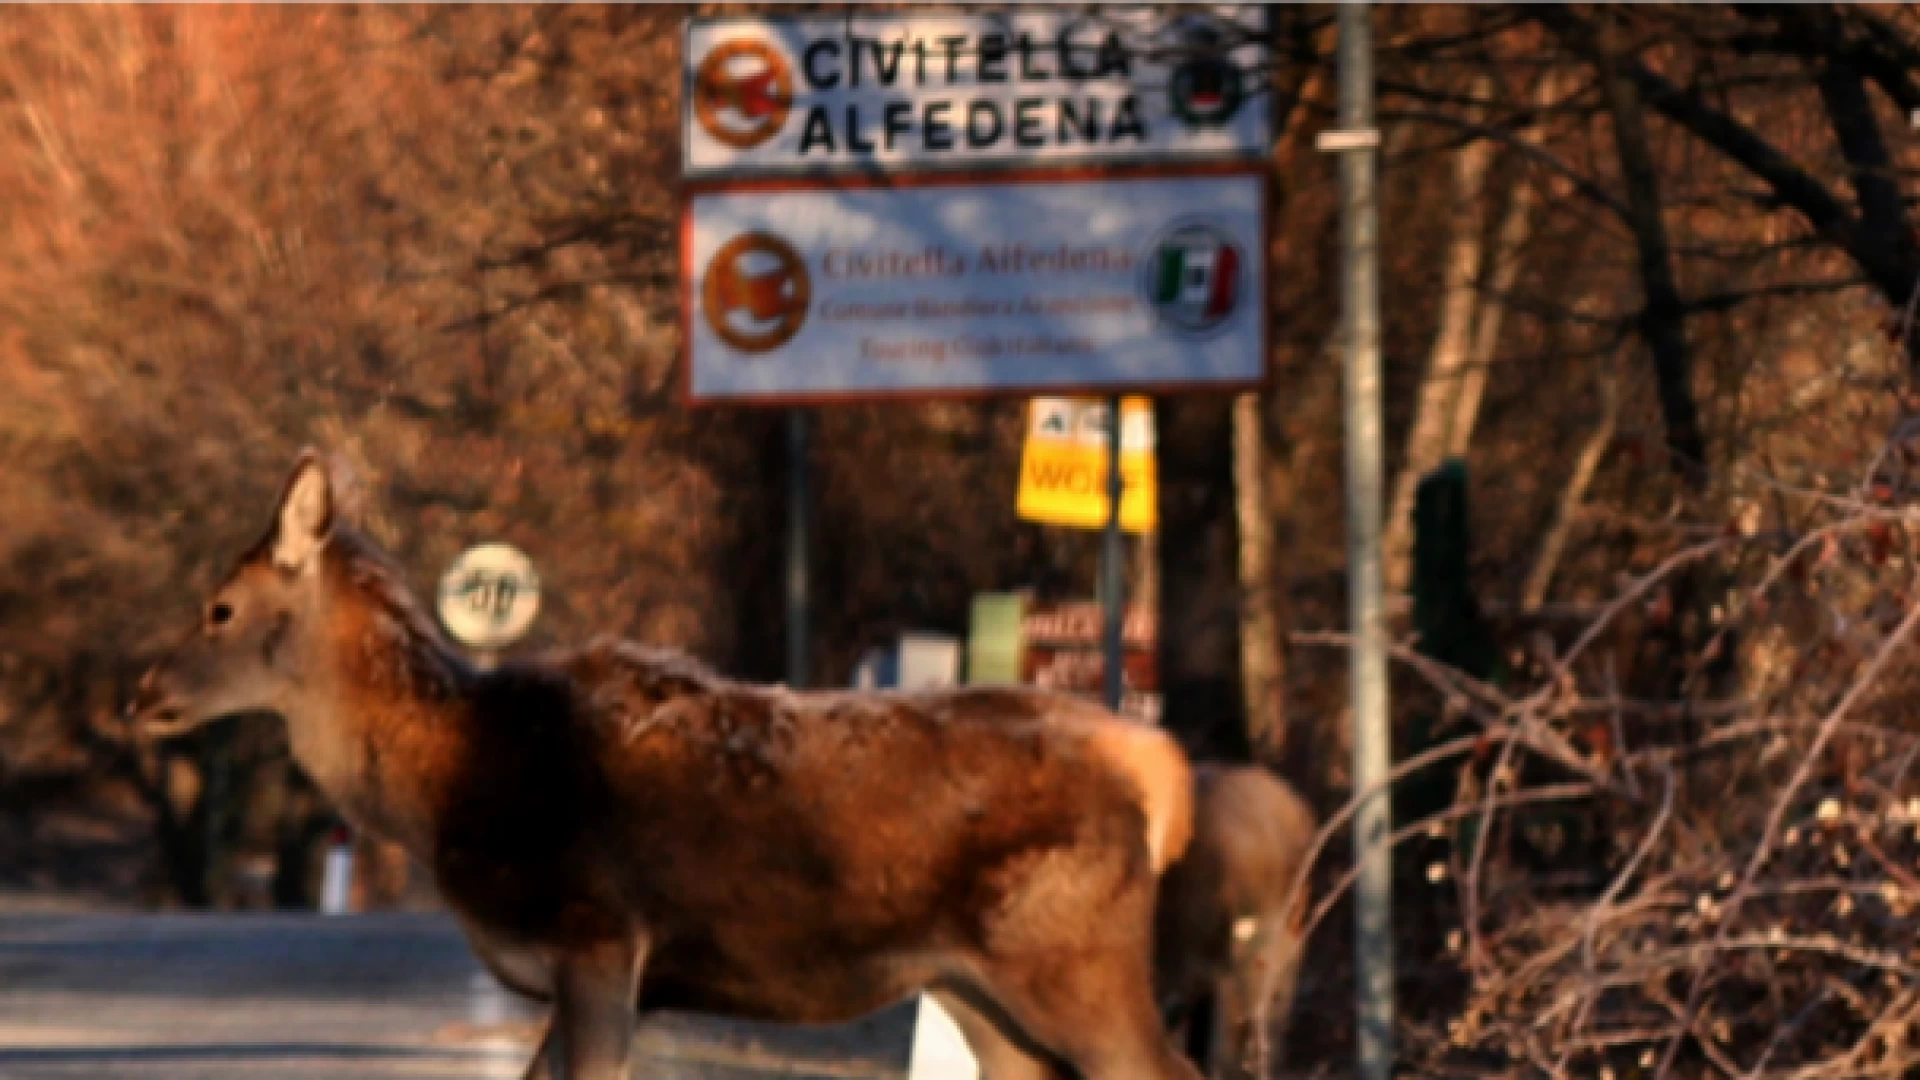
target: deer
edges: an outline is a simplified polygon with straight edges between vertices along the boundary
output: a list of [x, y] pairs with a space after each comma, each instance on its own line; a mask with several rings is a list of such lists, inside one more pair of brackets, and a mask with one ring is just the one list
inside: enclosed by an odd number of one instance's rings
[[[1195, 805], [1191, 839], [1183, 855], [1163, 872], [1158, 889], [1154, 970], [1156, 995], [1170, 1026], [1219, 1080], [1267, 1080], [1276, 1062], [1274, 1047], [1285, 1033], [1304, 951], [1308, 894], [1303, 877], [1318, 830], [1314, 814], [1292, 786], [1259, 765], [1195, 764]], [[975, 1056], [985, 1080], [1065, 1080], [1058, 1058], [1006, 1031], [969, 1001], [937, 989], [932, 995], [952, 1017]]]
[[1092, 703], [1017, 687], [900, 692], [807, 692], [728, 680], [683, 652], [606, 637], [477, 670], [415, 601], [393, 559], [340, 513], [331, 463], [306, 450], [282, 488], [265, 535], [242, 554], [177, 644], [141, 678], [127, 716], [143, 737], [172, 738], [241, 711], [278, 713], [296, 761], [354, 827], [396, 841], [426, 868], [483, 961], [550, 997], [548, 1021], [524, 1075], [535, 1080], [625, 1080], [635, 1025], [651, 1010], [672, 1008], [788, 1025], [842, 1024], [930, 988], [969, 1004], [1003, 1037], [1064, 1063], [1089, 1080], [1198, 1080], [1160, 1025], [1150, 984], [1157, 875], [1185, 850], [1192, 816], [1190, 764], [1171, 738]]
[[[1292, 1008], [1304, 949], [1309, 894], [1304, 879], [1318, 827], [1314, 814], [1292, 785], [1260, 766], [1209, 763], [1192, 766], [1195, 791], [1191, 837], [1182, 856], [1161, 873], [1156, 902], [1154, 984], [1163, 1019], [1216, 1080], [1265, 1080], [1273, 1072]], [[964, 996], [936, 987], [929, 994], [954, 1020], [987, 1080], [1071, 1080], [1053, 1054], [1012, 1032]], [[534, 1000], [551, 1001], [552, 975], [540, 956], [513, 952], [478, 937], [475, 952], [501, 984]]]

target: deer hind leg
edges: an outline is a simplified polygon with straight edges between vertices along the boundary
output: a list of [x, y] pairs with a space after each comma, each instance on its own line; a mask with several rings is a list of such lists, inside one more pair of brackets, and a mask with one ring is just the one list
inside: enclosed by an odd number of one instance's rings
[[1275, 1065], [1280, 1062], [1281, 1052], [1290, 1023], [1306, 946], [1303, 908], [1294, 915], [1273, 920], [1273, 929], [1262, 970], [1265, 980], [1260, 990], [1263, 1030], [1267, 1033]]
[[984, 975], [985, 991], [1022, 1033], [1060, 1058], [1086, 1080], [1199, 1080], [1199, 1072], [1176, 1052], [1162, 1027], [1149, 990], [1149, 967], [1144, 950], [1128, 948], [1074, 950], [1069, 956], [1038, 953], [1028, 959], [997, 960]]
[[512, 992], [542, 1002], [551, 1001], [553, 985], [552, 962], [544, 951], [535, 947], [517, 946], [490, 934], [473, 922], [462, 918], [462, 925], [471, 951], [496, 981]]
[[1218, 1023], [1214, 1075], [1224, 1080], [1267, 1080], [1275, 1063], [1277, 1045], [1284, 1036], [1286, 1022], [1290, 1014], [1305, 943], [1294, 920], [1275, 915], [1258, 921], [1248, 939], [1236, 942], [1230, 970], [1218, 981]]
[[1212, 1064], [1219, 1045], [1215, 1019], [1217, 1012], [1214, 991], [1193, 994], [1176, 1008], [1170, 1011], [1163, 1008], [1163, 1017], [1170, 1035], [1204, 1076], [1212, 1076]]
[[609, 942], [565, 952], [558, 958], [554, 974], [554, 1006], [546, 1033], [526, 1074], [527, 1080], [627, 1080], [636, 1015], [635, 1002], [645, 955], [644, 940]]
[[1210, 1075], [1216, 1080], [1266, 1080], [1271, 1054], [1265, 1027], [1265, 1010], [1260, 1004], [1258, 993], [1234, 975], [1221, 978], [1217, 992]]

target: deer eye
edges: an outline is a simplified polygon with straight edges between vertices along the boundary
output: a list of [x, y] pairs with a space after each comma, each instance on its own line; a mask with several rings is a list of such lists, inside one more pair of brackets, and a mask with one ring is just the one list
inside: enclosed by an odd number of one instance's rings
[[234, 613], [234, 609], [229, 603], [219, 602], [212, 605], [209, 611], [208, 618], [209, 624], [217, 627], [225, 624], [230, 621]]

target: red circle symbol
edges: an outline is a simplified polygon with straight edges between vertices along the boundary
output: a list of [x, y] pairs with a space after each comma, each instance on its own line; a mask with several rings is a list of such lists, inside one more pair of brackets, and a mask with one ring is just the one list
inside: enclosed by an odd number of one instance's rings
[[787, 242], [767, 233], [749, 232], [724, 243], [707, 264], [701, 289], [702, 311], [709, 326], [722, 341], [740, 352], [759, 353], [774, 349], [791, 339], [803, 324], [810, 301], [811, 285], [803, 260]]
[[743, 39], [723, 43], [708, 53], [699, 66], [693, 90], [696, 116], [701, 127], [714, 139], [735, 149], [747, 150], [769, 139], [784, 126], [793, 100], [792, 78], [788, 64], [779, 52], [759, 40]]

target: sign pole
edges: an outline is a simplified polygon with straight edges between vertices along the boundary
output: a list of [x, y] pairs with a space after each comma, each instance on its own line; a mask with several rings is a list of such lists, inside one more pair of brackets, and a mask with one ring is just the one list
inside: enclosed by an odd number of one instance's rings
[[1103, 662], [1105, 701], [1110, 709], [1120, 709], [1122, 694], [1124, 595], [1124, 563], [1121, 538], [1121, 509], [1124, 490], [1124, 479], [1121, 468], [1122, 425], [1122, 402], [1119, 395], [1108, 397], [1107, 450], [1107, 483], [1108, 507], [1101, 561], [1104, 626]]
[[1346, 474], [1349, 563], [1349, 621], [1355, 643], [1351, 658], [1353, 737], [1353, 789], [1360, 800], [1353, 823], [1357, 876], [1355, 886], [1357, 1074], [1362, 1080], [1389, 1080], [1394, 1056], [1394, 962], [1391, 937], [1390, 758], [1381, 550], [1383, 483], [1375, 176], [1378, 133], [1374, 123], [1370, 9], [1366, 3], [1342, 2], [1338, 11], [1338, 130], [1323, 134], [1319, 148], [1340, 154], [1342, 197], [1343, 310]]
[[809, 510], [809, 416], [804, 409], [794, 408], [787, 411], [788, 445], [788, 532], [786, 582], [786, 682], [795, 689], [807, 686], [808, 670], [809, 587], [808, 568]]

